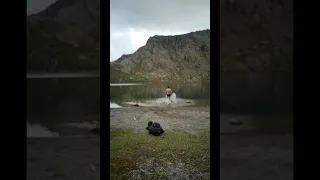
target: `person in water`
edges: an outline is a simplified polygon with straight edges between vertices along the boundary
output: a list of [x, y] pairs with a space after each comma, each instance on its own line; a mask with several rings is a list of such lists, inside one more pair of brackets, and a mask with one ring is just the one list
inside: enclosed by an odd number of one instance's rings
[[170, 97], [173, 92], [171, 88], [168, 86], [166, 89], [166, 93], [167, 99], [168, 97], [170, 101], [171, 101]]

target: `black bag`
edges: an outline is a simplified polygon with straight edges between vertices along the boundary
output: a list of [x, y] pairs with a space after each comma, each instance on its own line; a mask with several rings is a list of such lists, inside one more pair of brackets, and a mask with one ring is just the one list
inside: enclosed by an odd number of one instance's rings
[[164, 131], [159, 123], [156, 122], [152, 123], [152, 122], [150, 123], [149, 121], [148, 126], [149, 127], [145, 128], [149, 130], [149, 134], [151, 134], [155, 136], [158, 136], [162, 134], [163, 132], [164, 134]]

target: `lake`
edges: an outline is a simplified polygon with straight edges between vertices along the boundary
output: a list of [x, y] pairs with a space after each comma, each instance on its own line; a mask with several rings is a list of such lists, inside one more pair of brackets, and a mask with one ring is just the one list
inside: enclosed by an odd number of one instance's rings
[[220, 111], [230, 113], [250, 113], [248, 114], [257, 113], [293, 113], [293, 72], [278, 73], [280, 72], [254, 72], [240, 71], [238, 72], [226, 72], [220, 73]]
[[[27, 78], [27, 137], [44, 137], [57, 136], [57, 132], [60, 136], [71, 135], [87, 134], [89, 125], [86, 122], [100, 119], [100, 77], [84, 77], [52, 78], [48, 77], [42, 78]], [[252, 76], [256, 78], [255, 80], [248, 74], [238, 74], [225, 74], [221, 76], [220, 89], [220, 110], [226, 112], [237, 112], [267, 111], [272, 111], [276, 110], [292, 112], [293, 91], [292, 90], [292, 77], [283, 75], [277, 76], [277, 85], [270, 88], [269, 84], [255, 82], [270, 82], [263, 79], [271, 78], [269, 75]], [[210, 106], [210, 84], [208, 83], [148, 83], [146, 84], [110, 84], [110, 108], [121, 107], [130, 107], [137, 103], [141, 106], [157, 106], [166, 105], [165, 90], [169, 85], [176, 94], [176, 106]]]
[[156, 106], [167, 105], [163, 103], [166, 101], [165, 94], [165, 89], [169, 86], [173, 91], [176, 95], [176, 102], [172, 104], [179, 106], [210, 106], [210, 83], [185, 83], [181, 84], [177, 83], [173, 84], [153, 83], [147, 83], [145, 84], [110, 84], [110, 107], [113, 108], [125, 106], [131, 106], [137, 103], [141, 106]]
[[[89, 124], [83, 123], [87, 121], [99, 120], [100, 116], [100, 77], [90, 77], [64, 78], [60, 77], [58, 78], [33, 78], [27, 79], [27, 137], [44, 137], [60, 135], [76, 135], [84, 133], [87, 133]], [[57, 132], [52, 134], [51, 132]]]

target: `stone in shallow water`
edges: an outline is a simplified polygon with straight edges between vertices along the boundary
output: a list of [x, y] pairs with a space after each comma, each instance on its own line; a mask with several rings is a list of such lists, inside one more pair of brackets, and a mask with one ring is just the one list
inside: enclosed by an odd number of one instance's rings
[[100, 134], [100, 122], [98, 121], [93, 121], [93, 123], [95, 126], [96, 127], [92, 129], [88, 132], [95, 134]]
[[89, 131], [89, 132], [93, 134], [100, 134], [100, 128], [95, 128]]
[[232, 118], [229, 122], [230, 125], [238, 126], [243, 124], [243, 122], [237, 118]]

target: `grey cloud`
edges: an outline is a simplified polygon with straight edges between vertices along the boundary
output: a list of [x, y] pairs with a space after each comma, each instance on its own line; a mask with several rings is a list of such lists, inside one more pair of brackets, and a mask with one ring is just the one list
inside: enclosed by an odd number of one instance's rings
[[110, 56], [111, 60], [116, 60], [116, 58], [118, 58], [123, 54], [125, 54], [129, 52], [132, 52], [133, 48], [133, 47], [129, 45], [129, 38], [130, 38], [128, 34], [124, 34], [123, 36], [119, 37], [111, 37], [110, 42], [111, 40], [111, 49]]
[[[137, 30], [145, 30], [149, 32], [164, 32], [164, 31], [172, 33], [188, 32], [210, 28], [210, 0], [161, 0], [163, 1], [155, 0], [110, 0], [110, 16], [111, 46], [110, 50], [112, 54], [110, 58], [114, 60], [123, 54], [132, 53], [138, 48], [137, 45], [130, 42], [130, 36], [128, 33], [130, 28]], [[57, 0], [27, 0], [27, 13], [28, 15], [40, 12], [56, 1]], [[112, 34], [119, 33], [125, 33], [121, 36], [113, 37]], [[157, 36], [162, 34], [153, 34]]]
[[57, 1], [55, 0], [27, 0], [27, 15], [34, 14], [44, 10], [50, 5], [55, 2]]
[[188, 29], [197, 30], [209, 28], [208, 26], [210, 21], [210, 0], [164, 0], [160, 1], [154, 0], [136, 0], [132, 1], [124, 0], [111, 0], [110, 4], [111, 12], [111, 24], [115, 25], [119, 28], [123, 28], [130, 27], [148, 29], [152, 30], [161, 28], [162, 29], [169, 29], [175, 31], [183, 29]]
[[[138, 31], [143, 30], [153, 33], [160, 32], [165, 32], [173, 34], [180, 33], [186, 33], [198, 30], [210, 29], [210, 0], [161, 0], [163, 1], [155, 0], [111, 0], [110, 5], [110, 30], [111, 36], [110, 61], [116, 60], [118, 58], [123, 54], [133, 53], [138, 48], [137, 45], [130, 42], [130, 36], [128, 33], [129, 29], [132, 28]], [[114, 37], [113, 33], [124, 33], [123, 36]], [[161, 34], [153, 34], [156, 35], [163, 35]], [[143, 40], [148, 40], [144, 38]]]

